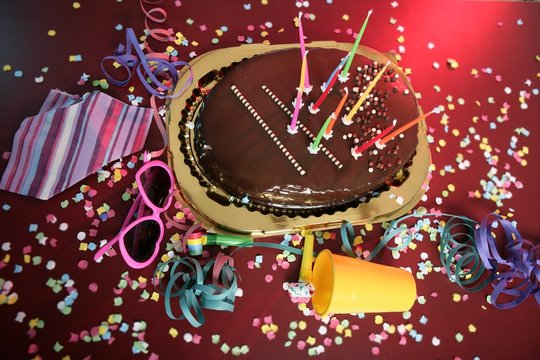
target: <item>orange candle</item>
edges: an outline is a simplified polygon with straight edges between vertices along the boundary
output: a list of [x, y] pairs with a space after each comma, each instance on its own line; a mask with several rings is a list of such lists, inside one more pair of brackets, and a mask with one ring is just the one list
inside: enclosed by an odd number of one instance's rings
[[348, 89], [349, 88], [345, 87], [345, 92], [340, 102], [335, 110], [332, 114], [331, 120], [323, 136], [326, 140], [332, 137], [332, 129], [338, 116], [341, 111], [348, 96]]
[[380, 140], [380, 144], [383, 145], [395, 137], [426, 118], [433, 113], [439, 113], [442, 111], [442, 107], [438, 106], [429, 112], [420, 116], [397, 129], [385, 137]]

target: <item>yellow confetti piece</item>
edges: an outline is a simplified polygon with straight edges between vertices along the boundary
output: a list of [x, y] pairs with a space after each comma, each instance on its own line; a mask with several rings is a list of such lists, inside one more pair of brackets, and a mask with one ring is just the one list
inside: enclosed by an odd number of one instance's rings
[[302, 321], [299, 321], [298, 326], [299, 329], [301, 330], [305, 330], [307, 326], [307, 324], [304, 320], [300, 320]]
[[452, 296], [452, 300], [455, 302], [459, 302], [461, 299], [461, 295], [457, 293], [454, 293]]
[[340, 334], [342, 334], [344, 330], [344, 326], [340, 324], [337, 325], [335, 330]]
[[261, 4], [264, 5], [268, 5], [269, 1], [268, 3], [268, 0], [261, 0]]
[[157, 301], [159, 300], [160, 296], [161, 295], [157, 292], [153, 292], [151, 296], [151, 300], [158, 302]]
[[403, 35], [400, 35], [397, 39], [398, 43], [404, 43], [405, 39]]
[[472, 333], [475, 333], [477, 329], [476, 329], [475, 325], [471, 324], [469, 324], [468, 327], [468, 331]]
[[452, 192], [456, 191], [455, 190], [455, 185], [451, 184], [448, 184], [448, 190]]
[[78, 2], [73, 2], [72, 6], [73, 6], [74, 9], [79, 9], [81, 6], [82, 5]]
[[144, 276], [140, 276], [139, 275], [138, 280], [140, 283], [145, 283], [147, 282], [147, 278], [143, 277]]
[[316, 340], [314, 337], [310, 336], [308, 336], [307, 340], [306, 338], [306, 343], [307, 343], [312, 346], [315, 344]]
[[350, 328], [346, 328], [348, 329], [345, 329], [344, 334], [345, 337], [352, 337], [352, 330]]
[[25, 263], [30, 263], [31, 259], [30, 255], [26, 254], [25, 254], [23, 258]]
[[305, 303], [301, 303], [298, 305], [298, 309], [301, 311], [303, 311], [307, 309], [307, 305]]
[[109, 327], [110, 326], [104, 325], [100, 325], [98, 329], [98, 331], [99, 335], [103, 335], [108, 331]]
[[56, 35], [56, 31], [52, 29], [50, 30], [49, 30], [47, 34], [49, 35], [47, 36], [54, 37]]
[[458, 137], [460, 133], [458, 129], [453, 129], [452, 132], [453, 135], [457, 137]]
[[375, 324], [379, 325], [383, 323], [383, 321], [384, 321], [382, 316], [380, 315], [376, 315], [375, 318]]
[[331, 237], [331, 233], [327, 231], [326, 230], [323, 234], [323, 239], [325, 240], [329, 240]]
[[368, 231], [372, 231], [373, 229], [373, 225], [372, 223], [369, 223], [365, 224], [365, 229]]
[[79, 250], [82, 251], [87, 251], [88, 249], [88, 244], [84, 242], [81, 242], [79, 245]]
[[178, 335], [178, 330], [174, 328], [171, 327], [169, 330], [169, 335], [174, 338], [176, 338]]
[[343, 14], [342, 16], [342, 20], [347, 21], [350, 19], [349, 15], [347, 14]]

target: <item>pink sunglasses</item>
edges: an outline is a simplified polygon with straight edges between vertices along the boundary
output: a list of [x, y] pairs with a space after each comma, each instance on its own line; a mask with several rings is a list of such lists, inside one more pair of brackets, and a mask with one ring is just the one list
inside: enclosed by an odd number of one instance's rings
[[[164, 233], [164, 224], [160, 216], [172, 203], [174, 188], [174, 180], [171, 169], [163, 161], [154, 160], [146, 163], [138, 170], [135, 177], [139, 190], [139, 194], [132, 206], [126, 218], [119, 234], [97, 251], [94, 260], [101, 258], [115, 243], [119, 243], [120, 251], [127, 264], [133, 268], [139, 269], [148, 266], [157, 256]], [[136, 213], [137, 218], [130, 223]]]

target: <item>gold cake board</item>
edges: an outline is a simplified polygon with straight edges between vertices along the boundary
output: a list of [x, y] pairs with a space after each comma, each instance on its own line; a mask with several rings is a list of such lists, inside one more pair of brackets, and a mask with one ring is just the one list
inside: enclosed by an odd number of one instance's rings
[[[167, 102], [167, 129], [169, 140], [168, 161], [175, 175], [180, 194], [179, 200], [191, 209], [197, 219], [207, 230], [223, 233], [235, 233], [248, 235], [255, 237], [278, 235], [299, 231], [303, 229], [318, 230], [337, 228], [345, 221], [356, 225], [389, 221], [405, 214], [412, 210], [420, 200], [427, 187], [429, 169], [431, 162], [430, 152], [426, 134], [426, 126], [424, 120], [419, 124], [417, 152], [409, 169], [411, 175], [400, 187], [392, 187], [367, 203], [361, 204], [357, 207], [330, 215], [291, 218], [286, 216], [266, 215], [233, 205], [224, 206], [210, 199], [206, 194], [206, 190], [190, 172], [190, 168], [184, 162], [184, 156], [180, 150], [180, 141], [178, 136], [180, 132], [179, 121], [187, 100], [197, 86], [197, 80], [212, 70], [227, 66], [234, 62], [270, 51], [294, 47], [299, 44], [273, 45], [251, 44], [235, 47], [215, 50], [199, 56], [190, 62], [194, 77], [193, 82], [182, 95]], [[329, 42], [311, 42], [307, 47], [330, 48], [350, 51], [353, 45], [349, 43]], [[372, 49], [359, 45], [357, 53], [382, 63], [386, 62], [388, 58]], [[179, 75], [179, 84], [184, 84], [190, 76], [188, 69], [183, 69]], [[402, 78], [406, 80], [406, 76], [401, 72]]]

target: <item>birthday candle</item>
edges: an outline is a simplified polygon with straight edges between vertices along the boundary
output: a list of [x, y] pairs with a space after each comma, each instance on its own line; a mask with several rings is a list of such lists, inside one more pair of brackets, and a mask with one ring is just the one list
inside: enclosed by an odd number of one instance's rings
[[349, 126], [352, 122], [352, 118], [356, 113], [362, 104], [367, 98], [370, 94], [372, 90], [385, 72], [387, 67], [391, 63], [388, 61], [383, 68], [379, 71], [375, 77], [370, 83], [365, 91], [364, 91], [355, 105], [351, 110], [348, 115], [343, 118], [343, 123]]
[[298, 132], [297, 122], [299, 111], [302, 106], [302, 94], [304, 90], [304, 84], [306, 67], [307, 51], [303, 57], [301, 68], [301, 72], [300, 81], [297, 94], [294, 105], [294, 110], [292, 120], [288, 127], [288, 131], [290, 134], [294, 134]]
[[348, 60], [339, 77], [340, 78], [340, 82], [344, 82], [348, 80], [349, 74], [348, 74], [350, 66], [351, 66], [353, 58], [356, 53], [359, 43], [362, 37], [368, 22], [369, 18], [373, 11], [374, 10], [370, 10], [367, 15], [354, 43], [351, 51], [351, 55], [348, 59]]
[[352, 54], [348, 53], [340, 62], [336, 68], [333, 71], [329, 77], [326, 82], [321, 85], [321, 91], [323, 91], [326, 89], [332, 78], [334, 78], [335, 74], [342, 69], [345, 64], [345, 63], [350, 56]]
[[348, 89], [349, 88], [345, 87], [345, 92], [340, 102], [335, 110], [332, 114], [332, 118], [329, 125], [326, 130], [323, 136], [327, 139], [328, 139], [332, 137], [332, 129], [335, 123], [336, 119], [337, 119], [348, 96]]
[[319, 145], [322, 138], [332, 118], [332, 113], [326, 120], [322, 127], [321, 128], [317, 136], [314, 141], [312, 141], [308, 147], [309, 152], [313, 154], [316, 154], [319, 150]]
[[[299, 34], [301, 53], [302, 58], [306, 57], [306, 52], [304, 38], [303, 28], [301, 19], [303, 15], [301, 11], [298, 16], [298, 22]], [[306, 59], [306, 66], [304, 82], [304, 91], [308, 94], [310, 93], [312, 89], [312, 85], [310, 85], [307, 61]]]
[[425, 114], [421, 115], [415, 119], [407, 123], [380, 140], [379, 144], [383, 145], [395, 137], [426, 118], [433, 113], [439, 114], [442, 110], [442, 106], [438, 106], [429, 112]]
[[313, 114], [314, 114], [318, 113], [320, 109], [319, 108], [322, 103], [327, 96], [335, 82], [338, 76], [338, 75], [337, 71], [334, 76], [330, 81], [330, 82], [326, 87], [324, 91], [320, 96], [318, 100], [313, 104], [312, 102], [308, 108], [308, 110]]
[[364, 151], [370, 147], [387, 134], [395, 127], [395, 121], [394, 119], [394, 123], [388, 127], [371, 139], [360, 146], [361, 147], [355, 146], [355, 147], [351, 149], [351, 153], [354, 158], [357, 159]]

